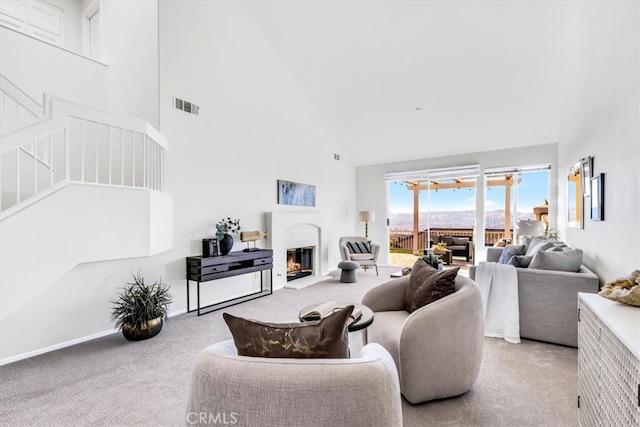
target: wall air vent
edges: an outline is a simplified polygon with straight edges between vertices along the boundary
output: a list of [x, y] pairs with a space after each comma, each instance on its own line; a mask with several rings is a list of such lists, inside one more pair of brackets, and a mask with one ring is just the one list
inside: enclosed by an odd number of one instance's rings
[[196, 115], [199, 115], [199, 106], [190, 102], [174, 97], [174, 108], [177, 109], [181, 110], [188, 113]]

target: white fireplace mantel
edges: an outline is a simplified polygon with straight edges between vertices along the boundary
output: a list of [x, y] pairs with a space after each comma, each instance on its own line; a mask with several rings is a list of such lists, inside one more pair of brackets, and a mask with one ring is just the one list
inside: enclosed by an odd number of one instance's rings
[[273, 251], [273, 290], [284, 287], [287, 283], [286, 277], [287, 249], [294, 247], [307, 246], [314, 246], [314, 276], [296, 280], [291, 283], [303, 280], [307, 286], [314, 278], [318, 281], [325, 279], [321, 276], [328, 274], [328, 249], [326, 240], [327, 232], [326, 214], [317, 212], [271, 212], [266, 214], [266, 223], [268, 231], [267, 244]]

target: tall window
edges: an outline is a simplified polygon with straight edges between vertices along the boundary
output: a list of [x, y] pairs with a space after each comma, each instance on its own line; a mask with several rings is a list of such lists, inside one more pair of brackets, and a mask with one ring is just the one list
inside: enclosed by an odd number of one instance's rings
[[417, 253], [429, 247], [431, 240], [436, 240], [438, 234], [455, 234], [461, 236], [473, 236], [475, 225], [475, 189], [479, 166], [472, 165], [462, 167], [437, 169], [391, 174], [384, 176], [389, 183], [389, 203], [390, 249]]
[[522, 221], [541, 221], [540, 228], [539, 233], [542, 234], [548, 231], [549, 170], [551, 165], [535, 165], [505, 168], [485, 169], [485, 245], [491, 245], [503, 237], [512, 242], [517, 242], [517, 234], [529, 234], [518, 231], [524, 230], [525, 223]]

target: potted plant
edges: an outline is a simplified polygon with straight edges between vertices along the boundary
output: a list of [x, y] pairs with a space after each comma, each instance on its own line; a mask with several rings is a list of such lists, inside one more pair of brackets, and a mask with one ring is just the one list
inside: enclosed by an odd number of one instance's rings
[[132, 274], [134, 279], [133, 283], [127, 282], [117, 300], [113, 301], [111, 320], [115, 322], [115, 326], [122, 331], [124, 337], [131, 341], [137, 341], [147, 339], [156, 335], [161, 331], [168, 307], [172, 300], [168, 285], [157, 281], [150, 285], [144, 282], [144, 277], [138, 274]]
[[238, 233], [241, 228], [239, 219], [232, 220], [229, 216], [216, 224], [216, 237], [219, 243], [220, 251], [222, 255], [227, 255], [231, 250], [233, 246], [234, 242], [233, 238], [229, 233]]
[[441, 257], [437, 255], [431, 254], [427, 254], [422, 256], [422, 258], [426, 263], [439, 270], [443, 270], [443, 263]]

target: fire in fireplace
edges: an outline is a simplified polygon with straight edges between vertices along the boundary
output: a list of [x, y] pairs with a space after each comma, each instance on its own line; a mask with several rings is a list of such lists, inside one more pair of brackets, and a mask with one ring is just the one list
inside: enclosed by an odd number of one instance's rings
[[310, 247], [303, 247], [287, 249], [287, 281], [295, 280], [307, 276], [313, 275], [313, 247], [309, 246]]

